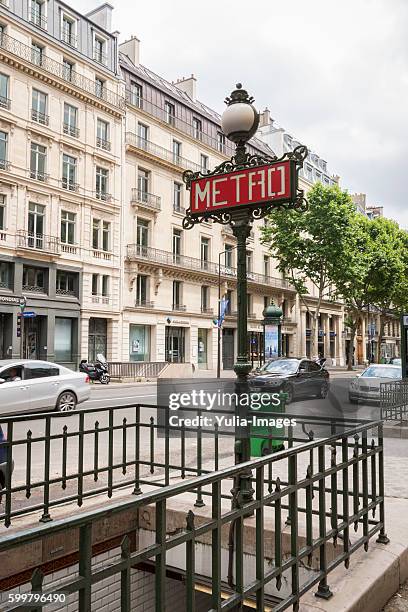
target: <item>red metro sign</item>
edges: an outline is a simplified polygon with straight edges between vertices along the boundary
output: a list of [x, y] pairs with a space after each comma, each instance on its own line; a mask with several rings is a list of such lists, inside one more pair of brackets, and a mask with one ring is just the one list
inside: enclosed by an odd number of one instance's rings
[[244, 207], [260, 207], [272, 202], [280, 203], [291, 202], [296, 199], [297, 187], [297, 169], [295, 160], [283, 160], [268, 164], [240, 169], [229, 173], [217, 174], [206, 177], [192, 178], [191, 184], [189, 213], [191, 217]]

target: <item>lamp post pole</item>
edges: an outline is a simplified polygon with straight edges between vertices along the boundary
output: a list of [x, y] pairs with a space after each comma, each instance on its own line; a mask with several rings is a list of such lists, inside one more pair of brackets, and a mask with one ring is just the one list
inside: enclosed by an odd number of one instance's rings
[[[220, 323], [221, 315], [221, 256], [226, 254], [227, 250], [218, 253], [218, 299], [217, 334], [217, 378], [220, 378], [221, 368], [221, 327]], [[236, 249], [238, 246], [233, 246], [231, 250]]]

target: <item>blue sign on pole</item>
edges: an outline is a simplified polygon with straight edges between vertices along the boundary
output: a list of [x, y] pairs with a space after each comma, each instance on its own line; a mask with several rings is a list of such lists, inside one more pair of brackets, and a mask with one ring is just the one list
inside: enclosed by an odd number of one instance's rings
[[220, 310], [220, 318], [218, 321], [218, 327], [221, 327], [224, 320], [227, 309], [228, 308], [229, 300], [225, 298], [224, 297], [221, 301]]
[[35, 312], [33, 311], [25, 311], [22, 314], [24, 319], [25, 318], [35, 318], [37, 316]]

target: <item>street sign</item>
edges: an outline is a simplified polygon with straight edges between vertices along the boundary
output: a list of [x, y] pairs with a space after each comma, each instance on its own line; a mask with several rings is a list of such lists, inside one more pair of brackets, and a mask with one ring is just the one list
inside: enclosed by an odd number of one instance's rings
[[258, 166], [239, 169], [232, 172], [212, 175], [207, 177], [200, 176], [191, 178], [190, 203], [189, 212], [191, 216], [234, 209], [262, 206], [274, 202], [278, 203], [291, 202], [296, 199], [297, 191], [297, 174], [296, 163], [294, 159], [290, 160], [286, 159]]
[[24, 317], [22, 318], [34, 318], [38, 315], [33, 311], [25, 311], [22, 316]]
[[25, 303], [25, 297], [9, 296], [0, 295], [0, 303], [8, 304], [17, 305], [21, 307], [21, 304]]

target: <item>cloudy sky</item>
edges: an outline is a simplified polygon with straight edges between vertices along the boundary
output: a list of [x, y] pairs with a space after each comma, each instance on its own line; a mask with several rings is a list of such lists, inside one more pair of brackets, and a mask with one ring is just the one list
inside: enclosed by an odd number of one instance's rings
[[[121, 33], [122, 40], [134, 33], [141, 41], [141, 62], [170, 81], [194, 73], [198, 80], [198, 98], [221, 112], [225, 96], [240, 80], [255, 98], [258, 109], [268, 106], [275, 121], [328, 161], [330, 172], [341, 175], [341, 184], [351, 192], [366, 192], [369, 203], [383, 205], [385, 214], [408, 228], [407, 173], [408, 167], [408, 0], [290, 0], [260, 0], [253, 2], [238, 0], [208, 0], [204, 3], [182, 0], [110, 0], [115, 7], [113, 27]], [[98, 0], [70, 0], [77, 9], [84, 12], [98, 5]]]

